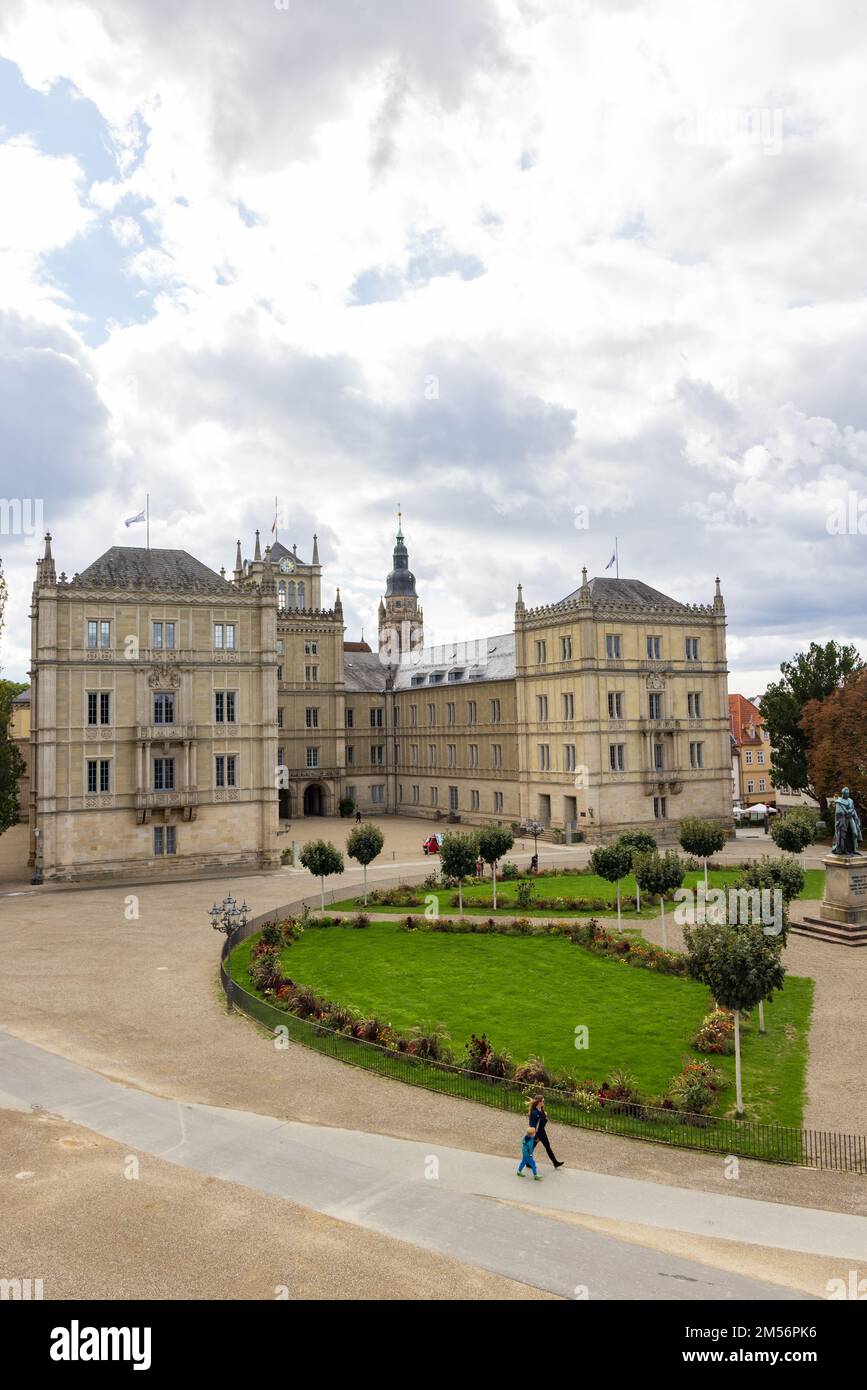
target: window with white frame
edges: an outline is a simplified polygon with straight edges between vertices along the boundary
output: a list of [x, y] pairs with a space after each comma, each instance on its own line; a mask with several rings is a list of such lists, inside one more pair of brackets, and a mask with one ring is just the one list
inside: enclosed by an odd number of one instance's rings
[[606, 655], [608, 659], [621, 659], [621, 638], [620, 634], [606, 634], [605, 643], [606, 641]]
[[562, 716], [564, 721], [572, 721], [574, 718], [574, 694], [571, 692], [567, 692], [562, 695]]
[[609, 766], [611, 771], [621, 771], [625, 770], [625, 746], [623, 743], [609, 744]]

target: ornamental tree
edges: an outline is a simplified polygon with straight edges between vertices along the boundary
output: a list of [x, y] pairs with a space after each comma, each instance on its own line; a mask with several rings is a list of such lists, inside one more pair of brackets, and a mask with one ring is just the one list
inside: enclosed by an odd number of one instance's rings
[[[635, 830], [622, 833], [616, 843], [629, 849], [631, 853], [631, 863], [634, 870], [637, 859], [642, 855], [655, 852], [657, 847], [653, 835], [646, 831]], [[641, 911], [641, 889], [636, 880], [637, 911]]]
[[708, 857], [722, 850], [725, 846], [727, 838], [725, 828], [717, 822], [695, 818], [687, 818], [680, 824], [679, 843], [686, 853], [702, 859], [704, 864], [705, 893], [708, 891]]
[[496, 878], [496, 865], [500, 858], [510, 850], [514, 843], [514, 836], [510, 829], [498, 824], [491, 824], [483, 827], [478, 833], [477, 840], [479, 854], [482, 860], [490, 865], [492, 870], [493, 896], [493, 910], [497, 909]]
[[456, 879], [458, 884], [459, 912], [463, 913], [462, 889], [463, 879], [473, 874], [476, 863], [478, 850], [475, 837], [467, 833], [445, 833], [440, 849], [441, 872], [446, 877]]
[[709, 924], [683, 929], [687, 950], [687, 967], [689, 974], [709, 987], [716, 1003], [730, 1009], [734, 1016], [736, 1088], [736, 1114], [743, 1115], [740, 1039], [740, 1012], [753, 1008], [783, 986], [786, 972], [781, 960], [779, 939], [765, 936], [760, 926], [752, 924], [739, 926]]
[[847, 785], [863, 817], [867, 810], [867, 670], [859, 670], [846, 678], [841, 686], [821, 700], [815, 700], [805, 706], [800, 726], [807, 740], [806, 759], [810, 780], [824, 812], [827, 800]]
[[363, 866], [363, 904], [367, 906], [367, 867], [382, 851], [384, 844], [384, 835], [381, 829], [371, 822], [354, 827], [347, 840], [347, 855]]
[[619, 931], [621, 928], [621, 911], [620, 880], [632, 870], [633, 857], [632, 850], [618, 841], [610, 844], [597, 846], [591, 854], [590, 865], [592, 872], [607, 881], [616, 884], [617, 922]]
[[320, 839], [307, 842], [302, 848], [300, 855], [300, 862], [309, 872], [320, 879], [321, 897], [321, 910], [323, 914], [325, 907], [324, 896], [324, 883], [326, 877], [344, 873], [344, 862], [342, 854], [331, 842]]
[[809, 807], [796, 807], [777, 817], [771, 824], [769, 830], [770, 836], [780, 849], [795, 854], [802, 852], [807, 846], [815, 841], [820, 820], [817, 812]]

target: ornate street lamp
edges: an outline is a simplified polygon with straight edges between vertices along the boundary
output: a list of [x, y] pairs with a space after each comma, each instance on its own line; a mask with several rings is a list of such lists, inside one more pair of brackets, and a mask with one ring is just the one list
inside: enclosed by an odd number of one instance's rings
[[31, 881], [31, 885], [41, 885], [43, 882], [40, 852], [40, 832], [39, 828], [34, 828], [34, 872]]
[[532, 835], [534, 840], [534, 858], [538, 870], [538, 836], [543, 833], [545, 827], [539, 820], [534, 820], [526, 823], [525, 828], [526, 832]]
[[231, 950], [228, 945], [231, 935], [237, 930], [247, 926], [249, 910], [245, 900], [240, 906], [232, 896], [228, 894], [221, 906], [215, 903], [209, 911], [212, 928], [223, 933], [227, 940], [226, 963], [227, 987], [226, 985], [227, 1012], [232, 1012], [232, 995]]

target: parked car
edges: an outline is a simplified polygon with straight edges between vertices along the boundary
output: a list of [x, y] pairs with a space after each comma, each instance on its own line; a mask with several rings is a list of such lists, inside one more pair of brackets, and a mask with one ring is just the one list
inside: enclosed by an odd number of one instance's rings
[[443, 838], [442, 834], [431, 834], [423, 843], [422, 847], [425, 855], [435, 854], [439, 853]]

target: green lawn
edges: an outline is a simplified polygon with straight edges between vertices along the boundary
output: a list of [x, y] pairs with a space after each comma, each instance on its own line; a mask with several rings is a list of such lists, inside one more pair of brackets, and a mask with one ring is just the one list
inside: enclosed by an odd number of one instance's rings
[[[497, 915], [546, 916], [575, 916], [574, 910], [556, 907], [555, 900], [560, 897], [600, 898], [611, 904], [609, 908], [592, 909], [600, 916], [616, 914], [616, 886], [593, 874], [566, 874], [532, 879], [534, 896], [551, 901], [551, 906], [542, 908], [517, 908], [516, 903], [517, 880], [497, 881]], [[474, 899], [491, 897], [492, 886], [489, 878], [482, 883], [473, 882], [462, 890], [466, 914], [477, 913], [491, 916], [491, 909], [474, 905]], [[805, 886], [800, 898], [815, 900], [823, 898], [825, 870], [805, 870]], [[423, 898], [432, 893], [439, 899], [440, 913], [457, 914], [458, 908], [450, 903], [454, 889], [428, 889], [418, 884], [418, 895]], [[740, 871], [736, 869], [710, 869], [708, 882], [713, 889], [735, 884]], [[640, 914], [633, 908], [623, 910], [623, 916], [634, 920], [659, 915], [658, 901], [654, 900], [646, 904], [643, 900]], [[621, 897], [636, 895], [635, 878], [630, 874], [621, 881]], [[353, 911], [361, 902], [361, 895], [333, 904], [333, 910]], [[405, 914], [412, 909], [374, 904], [371, 909], [379, 913]], [[683, 887], [694, 888], [703, 879], [703, 871], [686, 873]]]
[[[286, 973], [325, 996], [408, 1032], [414, 1024], [445, 1024], [458, 1056], [471, 1033], [486, 1032], [496, 1046], [508, 1049], [516, 1062], [535, 1052], [551, 1067], [601, 1081], [613, 1066], [633, 1072], [644, 1095], [661, 1095], [691, 1049], [690, 1040], [711, 1002], [706, 988], [692, 981], [658, 974], [596, 956], [561, 939], [404, 932], [388, 920], [361, 930], [340, 926], [310, 929], [283, 955]], [[789, 976], [784, 990], [766, 1009], [767, 1035], [759, 1037], [757, 1013], [743, 1040], [744, 1090], [747, 1113], [757, 1119], [800, 1125], [804, 1100], [807, 1041], [813, 981]], [[233, 952], [232, 975], [250, 989], [247, 968], [253, 937]], [[589, 1049], [576, 1051], [574, 1044], [576, 1024], [589, 1028]], [[710, 1058], [734, 1080], [734, 1057]], [[721, 1114], [734, 1108], [733, 1085], [722, 1097]]]

